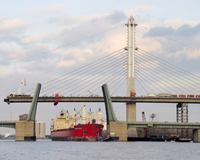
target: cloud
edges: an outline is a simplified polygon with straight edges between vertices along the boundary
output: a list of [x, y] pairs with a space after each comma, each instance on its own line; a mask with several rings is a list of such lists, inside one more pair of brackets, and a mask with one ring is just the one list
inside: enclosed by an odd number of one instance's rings
[[152, 10], [157, 9], [153, 6], [141, 5], [136, 7], [135, 6], [134, 11], [136, 14], [150, 10]]
[[24, 44], [32, 44], [35, 43], [33, 44], [40, 42], [43, 38], [44, 40], [44, 37], [39, 35], [40, 36], [36, 35], [38, 36], [35, 35], [31, 36], [33, 35], [21, 38], [21, 42]]
[[[142, 34], [137, 35], [138, 39], [137, 44], [141, 45], [147, 51], [151, 53], [161, 54], [166, 56], [166, 57], [170, 58], [174, 57], [178, 59], [185, 57], [189, 60], [194, 59], [198, 59], [200, 58], [198, 53], [200, 48], [198, 44], [199, 37], [200, 33], [200, 24], [195, 24], [191, 22], [185, 23], [183, 23], [177, 27], [176, 19], [173, 23], [171, 20], [171, 26], [169, 26], [169, 21], [167, 22], [163, 22], [163, 25], [159, 24], [156, 26], [154, 25], [153, 27], [149, 26], [149, 28], [145, 27], [144, 26], [143, 24], [139, 25], [140, 29], [143, 28], [146, 28], [146, 33], [144, 29], [143, 29]], [[177, 20], [178, 22], [181, 20]]]
[[4, 18], [0, 18], [0, 24], [1, 22], [0, 28], [0, 32], [7, 31], [16, 30], [25, 29], [27, 26], [27, 24], [23, 22], [19, 19], [12, 19]]
[[63, 60], [58, 63], [58, 67], [70, 67], [74, 65], [76, 63], [74, 61], [70, 60]]
[[[111, 28], [113, 28], [127, 22], [128, 18], [124, 12], [118, 11], [114, 11], [107, 14], [104, 14], [84, 16], [79, 15], [74, 17], [78, 20], [71, 25], [70, 22], [66, 23], [66, 17], [58, 19], [60, 27], [55, 33], [49, 32], [41, 34], [32, 34], [30, 33], [25, 35], [17, 34], [15, 42], [17, 42], [19, 46], [17, 50], [12, 49], [3, 51], [8, 54], [5, 57], [6, 60], [21, 59], [25, 59], [18, 63], [22, 63], [16, 66], [16, 71], [21, 69], [26, 72], [32, 71], [32, 73], [45, 73], [43, 72], [54, 74], [53, 78], [57, 75], [62, 75], [75, 68], [86, 64], [126, 46], [127, 44], [127, 29], [125, 26], [114, 29], [107, 32], [103, 32]], [[137, 46], [151, 53], [155, 53], [169, 58], [174, 57], [179, 57], [185, 55], [193, 58], [199, 55], [195, 52], [191, 54], [185, 54], [182, 47], [178, 47], [175, 45], [164, 45], [167, 41], [164, 37], [152, 36], [146, 29], [141, 32], [136, 32], [136, 42]], [[172, 34], [177, 31], [181, 36], [186, 31], [199, 25], [192, 26], [188, 24], [184, 24], [176, 29], [177, 25], [174, 21], [170, 27], [170, 22], [164, 22], [164, 24], [157, 24], [157, 26], [149, 24], [149, 28], [157, 29], [161, 32], [166, 31], [165, 35]], [[195, 34], [191, 30], [191, 35], [196, 38]], [[74, 16], [70, 16], [67, 18], [73, 20]], [[98, 32], [103, 34], [101, 34], [94, 36]], [[151, 7], [147, 7], [146, 9], [151, 9]], [[26, 28], [27, 32], [30, 28]], [[55, 21], [51, 23], [57, 23]]]
[[[70, 28], [66, 28], [63, 22], [62, 29], [58, 32], [37, 34], [35, 31], [32, 35], [29, 28], [26, 27], [27, 25], [19, 20], [16, 21], [12, 19], [8, 21], [14, 23], [8, 23], [4, 20], [6, 24], [19, 24], [14, 27], [7, 27], [7, 29], [10, 29], [8, 33], [2, 30], [3, 34], [1, 34], [0, 39], [4, 40], [0, 43], [0, 49], [4, 52], [0, 53], [0, 54], [4, 55], [4, 61], [15, 60], [22, 60], [20, 59], [26, 60], [27, 57], [29, 61], [30, 60], [34, 60], [34, 55], [39, 55], [44, 53], [50, 57], [56, 57], [56, 53], [60, 52], [61, 57], [65, 54], [68, 49], [76, 45], [76, 49], [81, 49], [81, 52], [75, 54], [73, 57], [78, 59], [83, 63], [88, 57], [92, 57], [97, 56], [97, 52], [104, 50], [104, 56], [112, 48], [107, 41], [115, 41], [120, 46], [120, 42], [116, 39], [117, 35], [113, 36], [116, 38], [108, 38], [115, 34], [115, 32], [111, 33], [107, 32], [100, 34], [94, 38], [88, 36], [92, 36], [99, 32], [105, 31], [106, 30], [117, 25], [123, 21], [124, 17], [126, 17], [124, 13], [118, 11], [114, 11], [105, 15], [99, 15], [87, 16], [78, 23]], [[11, 25], [4, 25], [0, 28], [5, 30], [7, 26]], [[18, 31], [17, 29], [24, 29], [24, 33]], [[99, 42], [102, 43], [99, 48], [98, 44]], [[71, 46], [66, 44], [72, 42]], [[82, 41], [78, 42], [76, 41], [82, 39]], [[59, 51], [55, 50], [59, 47]], [[80, 19], [84, 16], [79, 16]], [[58, 8], [62, 6], [55, 6]], [[69, 18], [73, 19], [73, 16]], [[122, 33], [118, 33], [119, 36]], [[2, 44], [3, 41], [6, 43]], [[40, 57], [43, 59], [44, 56]], [[33, 58], [28, 58], [33, 56]], [[65, 22], [65, 19], [62, 20]], [[105, 35], [107, 38], [104, 38]], [[48, 57], [46, 60], [48, 61]], [[45, 52], [48, 51], [48, 53]], [[58, 58], [55, 59], [58, 60]], [[41, 61], [41, 59], [38, 60]], [[51, 61], [53, 60], [49, 59]]]
[[28, 28], [28, 24], [23, 22], [19, 19], [12, 19], [4, 18], [0, 18], [0, 24], [1, 22], [0, 29], [0, 41], [1, 41], [0, 45], [3, 44], [2, 46], [6, 46], [6, 47], [11, 44], [9, 43], [11, 42], [19, 43], [21, 38], [21, 36], [26, 29]]
[[8, 78], [6, 77], [11, 76], [12, 73], [8, 72], [0, 72], [0, 78]]
[[172, 35], [183, 37], [188, 36], [193, 36], [200, 33], [200, 24], [198, 24], [194, 26], [190, 26], [189, 24], [183, 24], [183, 25], [176, 29], [172, 28], [172, 26], [169, 27], [161, 26], [151, 28], [149, 32], [144, 35], [144, 36], [153, 37], [164, 36], [168, 36], [168, 37]]
[[29, 13], [31, 16], [41, 16], [48, 15], [54, 13], [56, 13], [62, 10], [67, 8], [67, 7], [66, 5], [56, 4], [57, 5], [45, 6], [41, 6], [37, 8]]
[[[91, 16], [86, 16], [85, 21], [77, 24], [71, 28], [67, 28], [63, 27], [59, 32], [52, 33], [36, 34], [32, 34], [29, 31], [30, 28], [24, 28], [24, 32], [29, 33], [27, 34], [19, 33], [15, 32], [15, 28], [11, 29], [8, 33], [10, 34], [4, 34], [5, 37], [1, 37], [6, 41], [0, 43], [1, 57], [0, 64], [4, 65], [8, 65], [11, 61], [15, 63], [20, 63], [24, 64], [22, 68], [27, 71], [31, 68], [34, 72], [37, 68], [42, 72], [45, 67], [30, 62], [37, 60], [37, 63], [43, 63], [43, 65], [48, 63], [61, 68], [63, 67], [66, 68], [66, 64], [62, 63], [59, 64], [59, 61], [63, 60], [77, 61], [74, 64], [70, 63], [69, 68], [75, 65], [79, 65], [87, 61], [91, 61], [109, 53], [119, 48], [123, 44], [118, 39], [123, 39], [122, 32], [118, 32], [111, 31], [100, 34], [92, 38], [92, 36], [99, 32], [107, 30], [107, 29], [117, 25], [123, 21], [123, 17], [126, 15], [122, 12], [115, 11], [109, 14], [100, 16], [96, 16], [91, 19]], [[124, 38], [124, 44], [126, 44], [126, 38]], [[72, 42], [69, 46], [65, 44]], [[75, 45], [74, 49], [70, 49]], [[38, 67], [39, 66], [43, 69], [39, 69]], [[112, 44], [108, 43], [109, 40]], [[27, 66], [27, 61], [29, 64]], [[89, 37], [85, 39], [85, 37]], [[49, 69], [45, 68], [49, 71]], [[126, 31], [126, 29], [123, 30]]]
[[185, 48], [185, 49], [177, 53], [176, 51], [175, 56], [176, 57], [178, 57], [178, 53], [180, 56], [181, 54], [186, 56], [188, 60], [196, 59], [194, 60], [199, 59], [200, 59], [200, 49], [196, 50], [198, 49], [192, 49], [194, 50], [190, 49]]
[[119, 11], [115, 10], [117, 11], [113, 11], [107, 14], [94, 14], [85, 16], [81, 15], [77, 15], [69, 16], [68, 15], [64, 17], [49, 17], [47, 21], [48, 23], [58, 25], [63, 27], [63, 29], [70, 29], [74, 27], [83, 23], [87, 23], [88, 27], [90, 23], [92, 23], [94, 24], [104, 20], [105, 25], [107, 21], [107, 23], [113, 23], [115, 24], [121, 21], [123, 21], [127, 18], [124, 12]]

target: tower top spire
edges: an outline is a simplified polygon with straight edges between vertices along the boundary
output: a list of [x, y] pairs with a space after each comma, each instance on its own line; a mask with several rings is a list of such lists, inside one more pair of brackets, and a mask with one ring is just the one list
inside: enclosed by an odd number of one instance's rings
[[135, 20], [133, 16], [131, 14], [130, 19], [131, 20]]

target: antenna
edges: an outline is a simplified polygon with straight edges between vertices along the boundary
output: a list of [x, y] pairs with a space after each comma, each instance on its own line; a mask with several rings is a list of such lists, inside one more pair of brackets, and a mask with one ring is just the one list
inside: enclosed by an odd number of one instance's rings
[[154, 113], [153, 112], [150, 116], [152, 123], [155, 117], [156, 119], [156, 114]]

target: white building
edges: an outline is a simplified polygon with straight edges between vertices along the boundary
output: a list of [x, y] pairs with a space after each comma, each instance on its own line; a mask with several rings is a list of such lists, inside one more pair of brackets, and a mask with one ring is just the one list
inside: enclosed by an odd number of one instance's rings
[[6, 138], [11, 135], [13, 135], [13, 133], [5, 133], [4, 137]]
[[45, 138], [45, 123], [43, 122], [36, 122], [35, 125], [36, 138]]

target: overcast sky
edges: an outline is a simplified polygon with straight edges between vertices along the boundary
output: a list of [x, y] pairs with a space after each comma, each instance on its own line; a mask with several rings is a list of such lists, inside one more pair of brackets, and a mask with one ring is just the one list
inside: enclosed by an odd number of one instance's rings
[[[69, 72], [86, 64], [126, 46], [127, 42], [127, 29], [125, 25], [131, 15], [135, 18], [136, 23], [139, 24], [136, 30], [136, 45], [143, 49], [160, 57], [171, 63], [176, 65], [197, 75], [200, 75], [200, 48], [199, 44], [200, 40], [200, 9], [199, 11], [200, 2], [196, 0], [187, 1], [185, 0], [145, 0], [136, 1], [120, 0], [103, 0], [99, 1], [85, 0], [70, 1], [66, 0], [32, 1], [29, 0], [7, 1], [0, 0], [0, 80], [1, 84], [0, 97], [0, 121], [9, 120], [18, 120], [18, 115], [29, 112], [30, 104], [12, 104], [8, 105], [2, 101], [9, 94], [17, 91], [22, 78], [26, 78], [26, 83], [25, 90], [35, 87], [38, 82], [43, 83]], [[50, 124], [51, 118], [55, 118], [56, 114], [62, 109], [67, 109], [72, 113], [73, 108], [79, 109], [85, 104], [88, 112], [89, 108], [96, 112], [100, 107], [104, 111], [104, 104], [93, 103], [65, 103], [59, 104], [55, 107], [52, 103], [42, 104], [38, 104], [36, 120], [46, 122], [46, 132], [50, 132]], [[158, 113], [159, 117], [159, 121], [176, 121], [176, 104], [137, 104], [137, 120], [141, 122], [142, 116], [142, 111], [145, 111], [148, 121], [150, 113]], [[189, 105], [189, 122], [200, 122], [199, 116], [200, 110], [199, 105]], [[126, 109], [125, 104], [118, 104], [114, 103], [114, 108], [117, 118], [124, 121], [126, 120]], [[15, 133], [13, 129], [5, 128], [0, 128], [0, 134], [7, 132]], [[177, 43], [162, 36], [169, 37], [180, 43]], [[142, 90], [137, 91], [139, 95], [144, 94]], [[164, 36], [153, 33], [149, 29], [157, 32]]]

